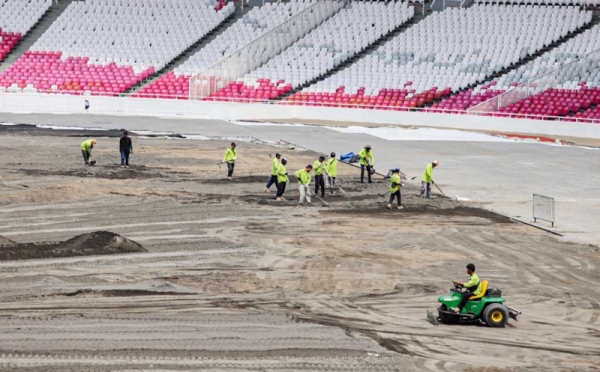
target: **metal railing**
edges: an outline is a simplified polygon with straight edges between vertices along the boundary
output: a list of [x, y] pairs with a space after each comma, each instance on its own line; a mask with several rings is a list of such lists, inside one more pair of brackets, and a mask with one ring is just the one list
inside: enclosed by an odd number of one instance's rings
[[597, 69], [598, 61], [600, 61], [600, 48], [581, 56], [578, 56], [575, 60], [565, 63], [554, 69], [536, 76], [525, 82], [499, 95], [489, 99], [467, 110], [469, 114], [483, 114], [497, 111], [512, 104], [536, 95], [545, 91], [551, 88], [555, 88], [569, 81], [580, 81], [585, 75], [589, 75], [593, 70]]
[[537, 219], [543, 220], [551, 223], [552, 227], [554, 227], [555, 217], [555, 199], [553, 198], [540, 195], [536, 194], [533, 194], [533, 214], [534, 222], [537, 222]]
[[240, 78], [259, 67], [294, 43], [341, 9], [346, 1], [320, 0], [249, 43], [228, 55], [206, 69], [190, 78], [189, 85], [189, 100], [197, 100], [206, 97]]
[[[250, 103], [255, 104], [276, 105], [302, 106], [359, 109], [380, 110], [411, 112], [420, 113], [452, 114], [465, 115], [468, 113], [464, 110], [445, 109], [430, 107], [408, 107], [404, 106], [355, 103], [331, 102], [315, 102], [303, 101], [271, 100], [244, 98], [234, 98], [216, 97], [202, 100], [205, 102], [225, 103], [235, 105], [242, 105]], [[178, 95], [137, 93], [133, 95], [125, 94], [102, 94], [98, 93], [90, 94], [85, 94], [80, 91], [61, 91], [53, 93], [17, 92], [0, 92], [0, 109], [4, 107], [3, 97], [18, 96], [26, 97], [41, 96], [53, 97], [68, 96], [78, 96], [83, 99], [104, 98], [154, 99], [162, 102], [177, 101], [189, 101], [188, 95]], [[551, 120], [555, 121], [587, 123], [595, 123], [600, 124], [600, 119], [592, 119], [576, 117], [557, 117], [545, 115], [521, 114], [510, 114], [510, 118], [528, 119], [537, 120]], [[497, 117], [507, 117], [508, 115], [504, 113], [495, 113], [475, 113], [472, 115], [477, 115]]]

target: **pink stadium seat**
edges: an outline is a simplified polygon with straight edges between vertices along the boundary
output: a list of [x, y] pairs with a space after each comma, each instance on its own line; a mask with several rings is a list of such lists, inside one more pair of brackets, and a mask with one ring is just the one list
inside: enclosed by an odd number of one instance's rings
[[154, 68], [150, 68], [140, 73], [136, 74], [130, 66], [117, 66], [114, 62], [106, 65], [99, 65], [89, 64], [89, 59], [85, 57], [70, 57], [66, 59], [61, 58], [62, 52], [46, 52], [28, 51], [8, 69], [0, 74], [0, 86], [8, 87], [14, 84], [25, 87], [29, 83], [38, 91], [70, 91], [77, 92], [81, 91], [100, 92], [109, 92], [112, 96], [122, 92], [154, 73]]

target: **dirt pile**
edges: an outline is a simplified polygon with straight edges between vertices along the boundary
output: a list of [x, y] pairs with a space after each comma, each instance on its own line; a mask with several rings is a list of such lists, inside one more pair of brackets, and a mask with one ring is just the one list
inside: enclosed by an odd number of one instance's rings
[[99, 231], [86, 234], [79, 235], [63, 242], [35, 243], [14, 243], [10, 245], [2, 245], [0, 239], [0, 261], [48, 258], [69, 257], [128, 253], [147, 252], [140, 244], [116, 234], [106, 231]]
[[12, 241], [8, 239], [1, 236], [0, 237], [0, 247], [4, 247], [13, 245], [16, 244]]

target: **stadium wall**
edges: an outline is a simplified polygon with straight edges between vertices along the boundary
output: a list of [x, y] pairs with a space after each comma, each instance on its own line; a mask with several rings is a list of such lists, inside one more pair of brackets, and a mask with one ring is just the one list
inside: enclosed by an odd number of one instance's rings
[[[592, 138], [600, 138], [600, 124], [548, 121], [467, 115], [443, 114], [339, 108], [238, 103], [189, 101], [185, 100], [169, 100], [120, 97], [26, 94], [0, 94], [0, 112], [21, 113], [76, 114], [86, 113], [91, 114], [149, 116], [228, 120], [253, 120], [262, 121], [285, 120], [323, 120], [348, 123], [372, 123], [390, 125], [406, 125], [513, 133]], [[87, 100], [90, 108], [85, 110]]]

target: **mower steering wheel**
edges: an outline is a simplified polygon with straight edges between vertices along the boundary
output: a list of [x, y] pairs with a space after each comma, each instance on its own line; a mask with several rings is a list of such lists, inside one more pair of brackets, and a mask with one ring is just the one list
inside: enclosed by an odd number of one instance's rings
[[455, 290], [459, 292], [461, 291], [462, 286], [459, 284], [453, 283], [454, 285]]

